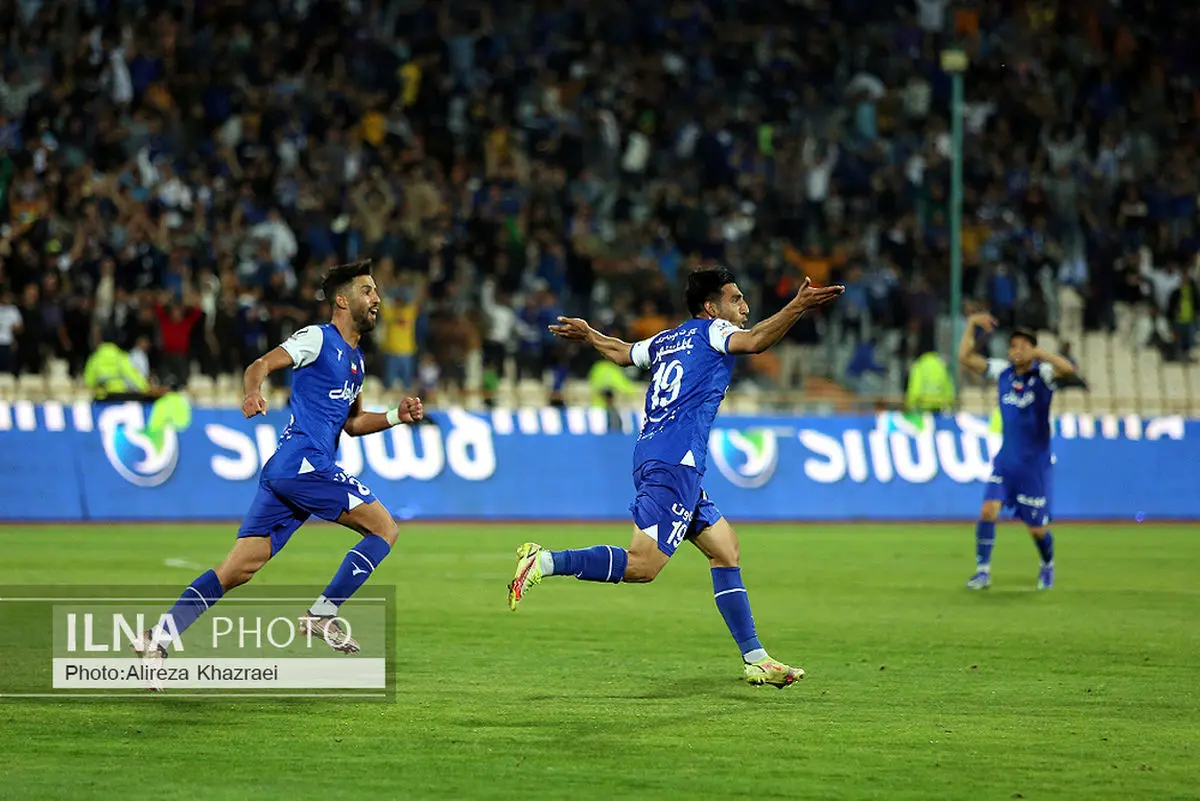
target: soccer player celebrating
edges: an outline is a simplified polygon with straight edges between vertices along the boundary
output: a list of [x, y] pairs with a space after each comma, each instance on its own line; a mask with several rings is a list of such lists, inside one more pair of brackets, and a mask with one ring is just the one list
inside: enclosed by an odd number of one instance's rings
[[1051, 520], [1051, 430], [1050, 409], [1057, 380], [1074, 374], [1074, 367], [1065, 357], [1039, 349], [1034, 332], [1018, 329], [1009, 338], [1008, 360], [988, 359], [976, 352], [976, 328], [989, 332], [995, 329], [996, 321], [985, 313], [969, 317], [959, 348], [959, 360], [964, 367], [997, 382], [1004, 443], [995, 458], [976, 530], [976, 572], [967, 583], [968, 589], [983, 590], [991, 585], [990, 561], [994, 543], [996, 521], [1002, 508], [1012, 508], [1028, 528], [1042, 560], [1037, 583], [1038, 590], [1050, 589], [1054, 580], [1054, 540], [1049, 528]]
[[[375, 327], [380, 301], [369, 261], [334, 267], [323, 281], [323, 292], [333, 312], [330, 323], [302, 328], [280, 345], [253, 362], [245, 371], [243, 414], [249, 419], [268, 410], [260, 387], [269, 374], [290, 366], [295, 370], [291, 393], [292, 419], [280, 436], [277, 449], [261, 470], [258, 491], [238, 532], [236, 542], [223, 563], [192, 581], [169, 613], [179, 634], [232, 589], [245, 583], [285, 546], [291, 536], [310, 516], [335, 521], [361, 535], [325, 589], [301, 619], [302, 629], [308, 637], [319, 637], [339, 652], [353, 653], [360, 647], [336, 621], [340, 605], [360, 588], [389, 553], [397, 538], [397, 525], [385, 507], [367, 487], [335, 464], [339, 435], [364, 436], [403, 423], [418, 423], [424, 415], [420, 399], [406, 397], [400, 406], [385, 413], [363, 412], [360, 394], [366, 372], [359, 340]], [[137, 652], [145, 658], [163, 658], [172, 633], [160, 627], [145, 634]]]
[[702, 488], [710, 429], [729, 385], [736, 355], [761, 353], [776, 344], [807, 311], [832, 301], [843, 292], [843, 286], [815, 287], [806, 279], [794, 298], [779, 312], [748, 330], [742, 329], [750, 310], [732, 274], [725, 269], [708, 269], [690, 274], [685, 297], [692, 320], [634, 344], [597, 333], [584, 319], [562, 318], [549, 329], [560, 338], [586, 342], [616, 364], [654, 370], [645, 403], [646, 422], [635, 446], [633, 463], [636, 496], [630, 507], [635, 528], [628, 550], [602, 544], [582, 550], [549, 551], [532, 542], [519, 547], [515, 575], [509, 586], [508, 605], [514, 612], [529, 588], [549, 576], [573, 576], [583, 581], [645, 583], [653, 580], [684, 540], [690, 540], [710, 561], [716, 604], [743, 656], [745, 680], [751, 684], [786, 687], [804, 676], [804, 671], [773, 660], [759, 642], [739, 566], [739, 543], [734, 531]]

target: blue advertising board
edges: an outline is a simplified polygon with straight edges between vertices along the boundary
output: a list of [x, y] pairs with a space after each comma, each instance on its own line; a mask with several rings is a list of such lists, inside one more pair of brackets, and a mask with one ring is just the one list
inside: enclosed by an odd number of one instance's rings
[[[247, 421], [237, 409], [196, 409], [188, 429], [155, 434], [145, 431], [146, 409], [137, 404], [0, 404], [0, 520], [231, 520], [242, 516], [255, 491], [258, 472], [290, 417], [285, 409]], [[848, 417], [719, 417], [711, 438], [705, 489], [731, 520], [960, 520], [976, 515], [998, 441], [983, 419], [967, 414], [912, 422], [892, 414]], [[527, 409], [476, 414], [458, 410], [433, 412], [430, 425], [403, 426], [363, 438], [342, 437], [338, 463], [371, 488], [399, 519], [627, 519], [632, 492], [631, 453], [639, 418], [630, 413], [616, 429], [599, 409]], [[1059, 415], [1056, 423], [1054, 512], [1057, 519], [1200, 519], [1200, 495], [1196, 483], [1200, 421], [1169, 417]]]

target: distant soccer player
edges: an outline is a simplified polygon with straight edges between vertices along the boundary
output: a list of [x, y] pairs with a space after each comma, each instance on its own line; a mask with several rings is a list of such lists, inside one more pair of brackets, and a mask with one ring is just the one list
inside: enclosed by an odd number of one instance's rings
[[988, 588], [992, 582], [990, 565], [995, 536], [995, 525], [1002, 508], [1012, 508], [1029, 529], [1042, 560], [1037, 582], [1038, 589], [1050, 589], [1054, 580], [1054, 538], [1049, 528], [1051, 521], [1051, 430], [1050, 409], [1057, 380], [1074, 374], [1074, 367], [1067, 358], [1038, 349], [1036, 333], [1018, 329], [1009, 338], [1008, 360], [988, 359], [976, 352], [975, 330], [993, 331], [997, 322], [985, 313], [969, 317], [959, 348], [959, 359], [964, 367], [997, 382], [1003, 435], [1002, 445], [995, 458], [976, 530], [976, 572], [966, 584], [969, 589], [979, 590]]
[[581, 319], [563, 318], [549, 329], [561, 338], [586, 342], [615, 364], [655, 370], [645, 403], [646, 422], [634, 448], [633, 539], [628, 550], [602, 544], [582, 550], [550, 551], [533, 542], [519, 547], [515, 576], [509, 587], [508, 604], [514, 611], [528, 589], [548, 576], [574, 576], [582, 581], [650, 583], [686, 538], [710, 560], [715, 602], [742, 654], [744, 679], [754, 685], [770, 684], [782, 688], [803, 677], [804, 671], [771, 659], [757, 638], [748, 596], [740, 575], [738, 538], [702, 487], [710, 430], [730, 382], [736, 355], [760, 353], [777, 343], [805, 312], [834, 300], [843, 290], [843, 286], [815, 287], [806, 279], [794, 298], [781, 311], [748, 330], [742, 330], [750, 309], [729, 270], [709, 269], [690, 274], [685, 297], [692, 320], [634, 344], [600, 334]]
[[[300, 620], [306, 636], [323, 638], [334, 650], [351, 654], [360, 647], [336, 621], [340, 605], [360, 588], [389, 553], [397, 538], [397, 524], [369, 488], [335, 464], [339, 435], [361, 436], [423, 419], [423, 407], [419, 398], [405, 398], [401, 406], [384, 413], [363, 412], [361, 396], [365, 367], [359, 339], [375, 327], [380, 300], [368, 261], [334, 267], [323, 281], [323, 291], [333, 313], [330, 323], [302, 328], [280, 345], [253, 362], [245, 371], [243, 413], [247, 419], [267, 412], [260, 386], [270, 373], [289, 367], [295, 370], [291, 393], [292, 419], [280, 436], [278, 448], [262, 469], [258, 491], [238, 532], [237, 541], [223, 563], [193, 580], [170, 611], [176, 631], [181, 633], [231, 589], [245, 583], [284, 547], [296, 530], [312, 516], [339, 523], [361, 535], [325, 589]], [[171, 632], [160, 627], [146, 634], [137, 652], [144, 657], [164, 657]]]

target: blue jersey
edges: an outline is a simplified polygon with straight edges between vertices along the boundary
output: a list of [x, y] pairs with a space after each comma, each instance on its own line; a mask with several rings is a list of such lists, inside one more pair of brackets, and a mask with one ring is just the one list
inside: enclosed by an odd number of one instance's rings
[[333, 324], [303, 327], [280, 346], [293, 358], [294, 372], [291, 393], [292, 419], [281, 434], [276, 452], [263, 468], [263, 478], [280, 478], [334, 470], [338, 443], [352, 404], [361, 392], [365, 370], [363, 355], [359, 348], [349, 346]]
[[1028, 373], [1018, 375], [1006, 360], [988, 359], [987, 377], [997, 382], [1003, 437], [1001, 448], [995, 459], [995, 469], [1003, 471], [1048, 468], [1051, 464], [1051, 449], [1052, 429], [1050, 417], [1051, 403], [1056, 386], [1053, 366], [1047, 363], [1036, 363]]
[[727, 351], [728, 338], [739, 329], [727, 321], [694, 318], [675, 328], [634, 344], [631, 350], [632, 361], [639, 367], [653, 370], [653, 377], [645, 400], [645, 424], [634, 448], [634, 469], [651, 462], [692, 467], [701, 475], [705, 472], [708, 440], [713, 422], [730, 383], [735, 359]]

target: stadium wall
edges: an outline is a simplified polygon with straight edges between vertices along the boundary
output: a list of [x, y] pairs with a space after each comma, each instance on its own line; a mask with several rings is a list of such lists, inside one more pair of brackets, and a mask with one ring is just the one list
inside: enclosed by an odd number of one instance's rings
[[[146, 410], [138, 404], [0, 404], [0, 521], [188, 521], [237, 519], [255, 492], [257, 474], [290, 417], [285, 409], [248, 421], [235, 409], [196, 409], [186, 430], [146, 431]], [[734, 520], [957, 520], [975, 516], [998, 441], [983, 419], [967, 414], [913, 421], [887, 413], [860, 417], [720, 417], [712, 436], [705, 487], [719, 507]], [[432, 413], [429, 426], [405, 427], [359, 439], [342, 437], [339, 464], [369, 487], [402, 519], [577, 520], [627, 519], [633, 434], [641, 420], [630, 414], [611, 426], [602, 409], [546, 409], [473, 413], [455, 410]], [[1196, 485], [1200, 421], [1176, 417], [1065, 415], [1057, 417], [1053, 504], [1056, 519], [1200, 519], [1200, 494]]]

